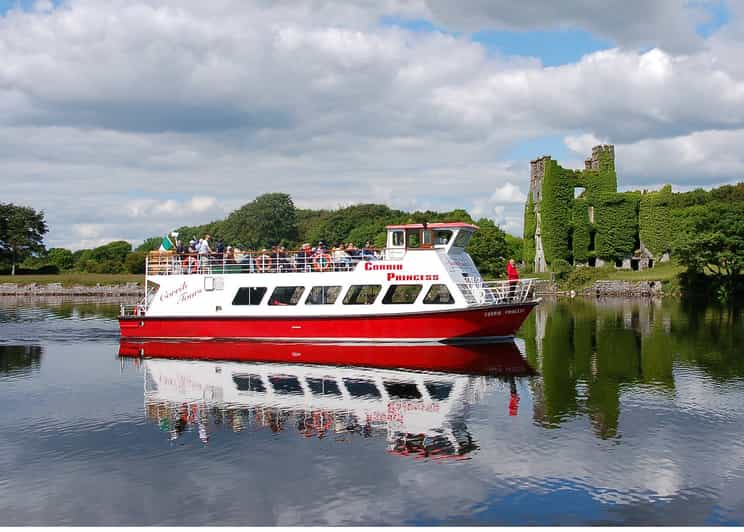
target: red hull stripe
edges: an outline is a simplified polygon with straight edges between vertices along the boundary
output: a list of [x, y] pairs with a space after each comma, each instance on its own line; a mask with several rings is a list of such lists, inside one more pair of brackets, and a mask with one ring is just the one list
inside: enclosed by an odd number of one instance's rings
[[532, 375], [534, 371], [524, 359], [513, 341], [471, 345], [449, 345], [439, 344], [417, 345], [392, 345], [376, 344], [356, 345], [254, 342], [250, 341], [192, 341], [120, 340], [119, 356], [187, 359], [304, 364], [343, 365], [435, 371], [476, 375], [501, 375], [523, 376]]
[[209, 338], [307, 340], [313, 339], [320, 340], [436, 340], [465, 338], [508, 337], [514, 335], [535, 304], [530, 303], [512, 306], [486, 307], [437, 313], [399, 315], [395, 316], [307, 317], [273, 318], [179, 317], [145, 317], [120, 319], [121, 336], [125, 338]]

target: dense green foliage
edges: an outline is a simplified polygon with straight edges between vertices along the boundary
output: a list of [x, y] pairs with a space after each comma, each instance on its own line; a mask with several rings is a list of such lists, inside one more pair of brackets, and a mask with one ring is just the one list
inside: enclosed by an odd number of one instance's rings
[[720, 286], [719, 298], [727, 299], [733, 295], [744, 271], [744, 203], [725, 203], [716, 201], [702, 205], [698, 205], [674, 211], [675, 236], [672, 245], [672, 251], [676, 259], [687, 268], [689, 273], [709, 273]]
[[16, 264], [32, 254], [44, 252], [43, 238], [48, 229], [44, 219], [44, 214], [29, 207], [16, 205], [9, 203], [0, 203], [0, 259], [9, 263], [11, 268], [11, 275], [15, 275]]
[[124, 241], [115, 241], [93, 249], [82, 250], [73, 254], [75, 261], [75, 268], [81, 271], [92, 273], [123, 273], [126, 271], [125, 264], [125, 260], [132, 250], [131, 243]]
[[488, 278], [503, 276], [506, 268], [506, 261], [508, 260], [509, 248], [505, 237], [505, 233], [491, 220], [483, 218], [477, 221], [480, 230], [474, 234], [468, 246], [468, 252], [473, 260], [478, 266], [481, 275]]
[[571, 262], [571, 249], [569, 243], [571, 232], [570, 218], [572, 202], [574, 198], [572, 181], [575, 175], [574, 171], [564, 169], [558, 165], [556, 161], [546, 160], [545, 173], [543, 180], [543, 192], [540, 210], [541, 218], [541, 234], [544, 253], [548, 264], [552, 264], [554, 260], [560, 259]]
[[572, 243], [573, 259], [575, 263], [584, 263], [588, 261], [590, 254], [590, 249], [591, 230], [588, 211], [589, 207], [587, 200], [584, 198], [577, 198], [574, 203], [572, 217], [572, 224], [573, 232]]
[[640, 242], [657, 258], [670, 251], [672, 236], [672, 218], [671, 213], [673, 198], [671, 185], [667, 185], [657, 192], [646, 193], [640, 196], [639, 211], [639, 234]]
[[296, 243], [299, 236], [296, 211], [293, 201], [288, 194], [280, 193], [272, 193], [262, 195], [231, 213], [223, 223], [220, 238], [254, 248], [263, 248], [281, 244], [289, 244]]
[[46, 263], [56, 265], [61, 271], [73, 269], [74, 264], [73, 253], [69, 250], [64, 248], [52, 248], [47, 251], [46, 258]]
[[633, 254], [636, 247], [636, 237], [638, 233], [638, 195], [631, 193], [604, 194], [599, 201], [595, 210], [595, 224], [597, 229], [596, 238], [596, 252], [597, 256], [607, 260], [618, 260]]

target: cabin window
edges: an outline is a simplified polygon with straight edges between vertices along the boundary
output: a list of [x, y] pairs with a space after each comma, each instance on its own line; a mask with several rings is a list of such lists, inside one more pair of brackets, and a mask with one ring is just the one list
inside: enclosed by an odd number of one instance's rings
[[433, 284], [428, 291], [423, 300], [423, 304], [454, 304], [454, 300], [447, 286], [443, 284]]
[[422, 289], [422, 285], [400, 284], [395, 285], [391, 285], [387, 291], [382, 301], [383, 304], [413, 304], [417, 298]]
[[286, 286], [284, 287], [276, 287], [273, 292], [269, 300], [269, 305], [280, 305], [278, 306], [296, 305], [299, 301], [304, 291], [304, 286]]
[[232, 305], [259, 305], [268, 288], [265, 287], [240, 287], [238, 290], [232, 302]]
[[448, 244], [452, 237], [452, 230], [436, 230], [434, 238], [434, 245], [444, 245]]
[[235, 374], [232, 381], [236, 384], [238, 391], [265, 392], [265, 388], [260, 376], [253, 374]]
[[421, 247], [421, 243], [420, 234], [418, 230], [412, 231], [407, 231], [407, 248], [415, 249]]
[[392, 245], [395, 246], [403, 246], [404, 244], [404, 232], [402, 231], [394, 231], [392, 234]]
[[316, 286], [311, 288], [306, 301], [306, 304], [313, 305], [317, 305], [334, 304], [341, 292], [341, 286]]
[[275, 392], [279, 394], [304, 394], [300, 382], [296, 376], [288, 375], [274, 375], [268, 377], [273, 387]]
[[453, 246], [458, 247], [465, 248], [469, 242], [473, 232], [461, 230], [457, 235], [453, 244]]
[[425, 247], [431, 247], [432, 243], [432, 232], [428, 230], [423, 230], [422, 233], [422, 246]]
[[357, 398], [371, 397], [374, 398], [380, 398], [381, 394], [374, 382], [361, 379], [345, 378], [344, 383], [351, 396]]
[[327, 395], [340, 396], [341, 392], [335, 380], [331, 378], [306, 378], [306, 381], [312, 393], [316, 395]]
[[351, 285], [349, 288], [343, 301], [344, 304], [349, 305], [368, 305], [374, 303], [381, 289], [381, 285]]

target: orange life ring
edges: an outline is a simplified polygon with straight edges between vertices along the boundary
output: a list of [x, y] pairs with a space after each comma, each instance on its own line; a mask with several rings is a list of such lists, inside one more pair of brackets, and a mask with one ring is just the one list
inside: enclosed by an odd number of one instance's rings
[[267, 272], [271, 270], [272, 266], [272, 260], [270, 256], [266, 254], [261, 254], [256, 260], [257, 268], [259, 272]]
[[326, 271], [331, 268], [332, 264], [332, 260], [330, 254], [324, 253], [314, 258], [312, 262], [314, 270], [319, 271]]

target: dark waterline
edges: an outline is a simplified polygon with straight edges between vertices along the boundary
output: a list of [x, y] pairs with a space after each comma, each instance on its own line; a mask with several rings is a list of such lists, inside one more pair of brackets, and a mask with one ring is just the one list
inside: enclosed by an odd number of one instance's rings
[[516, 363], [502, 347], [493, 348], [494, 367], [471, 374], [387, 369], [126, 358], [120, 358], [115, 304], [0, 301], [0, 522], [6, 525], [127, 525], [550, 524], [744, 524], [744, 329], [739, 315], [715, 308], [686, 309], [674, 301], [543, 302], [523, 326], [516, 344], [525, 357]]

